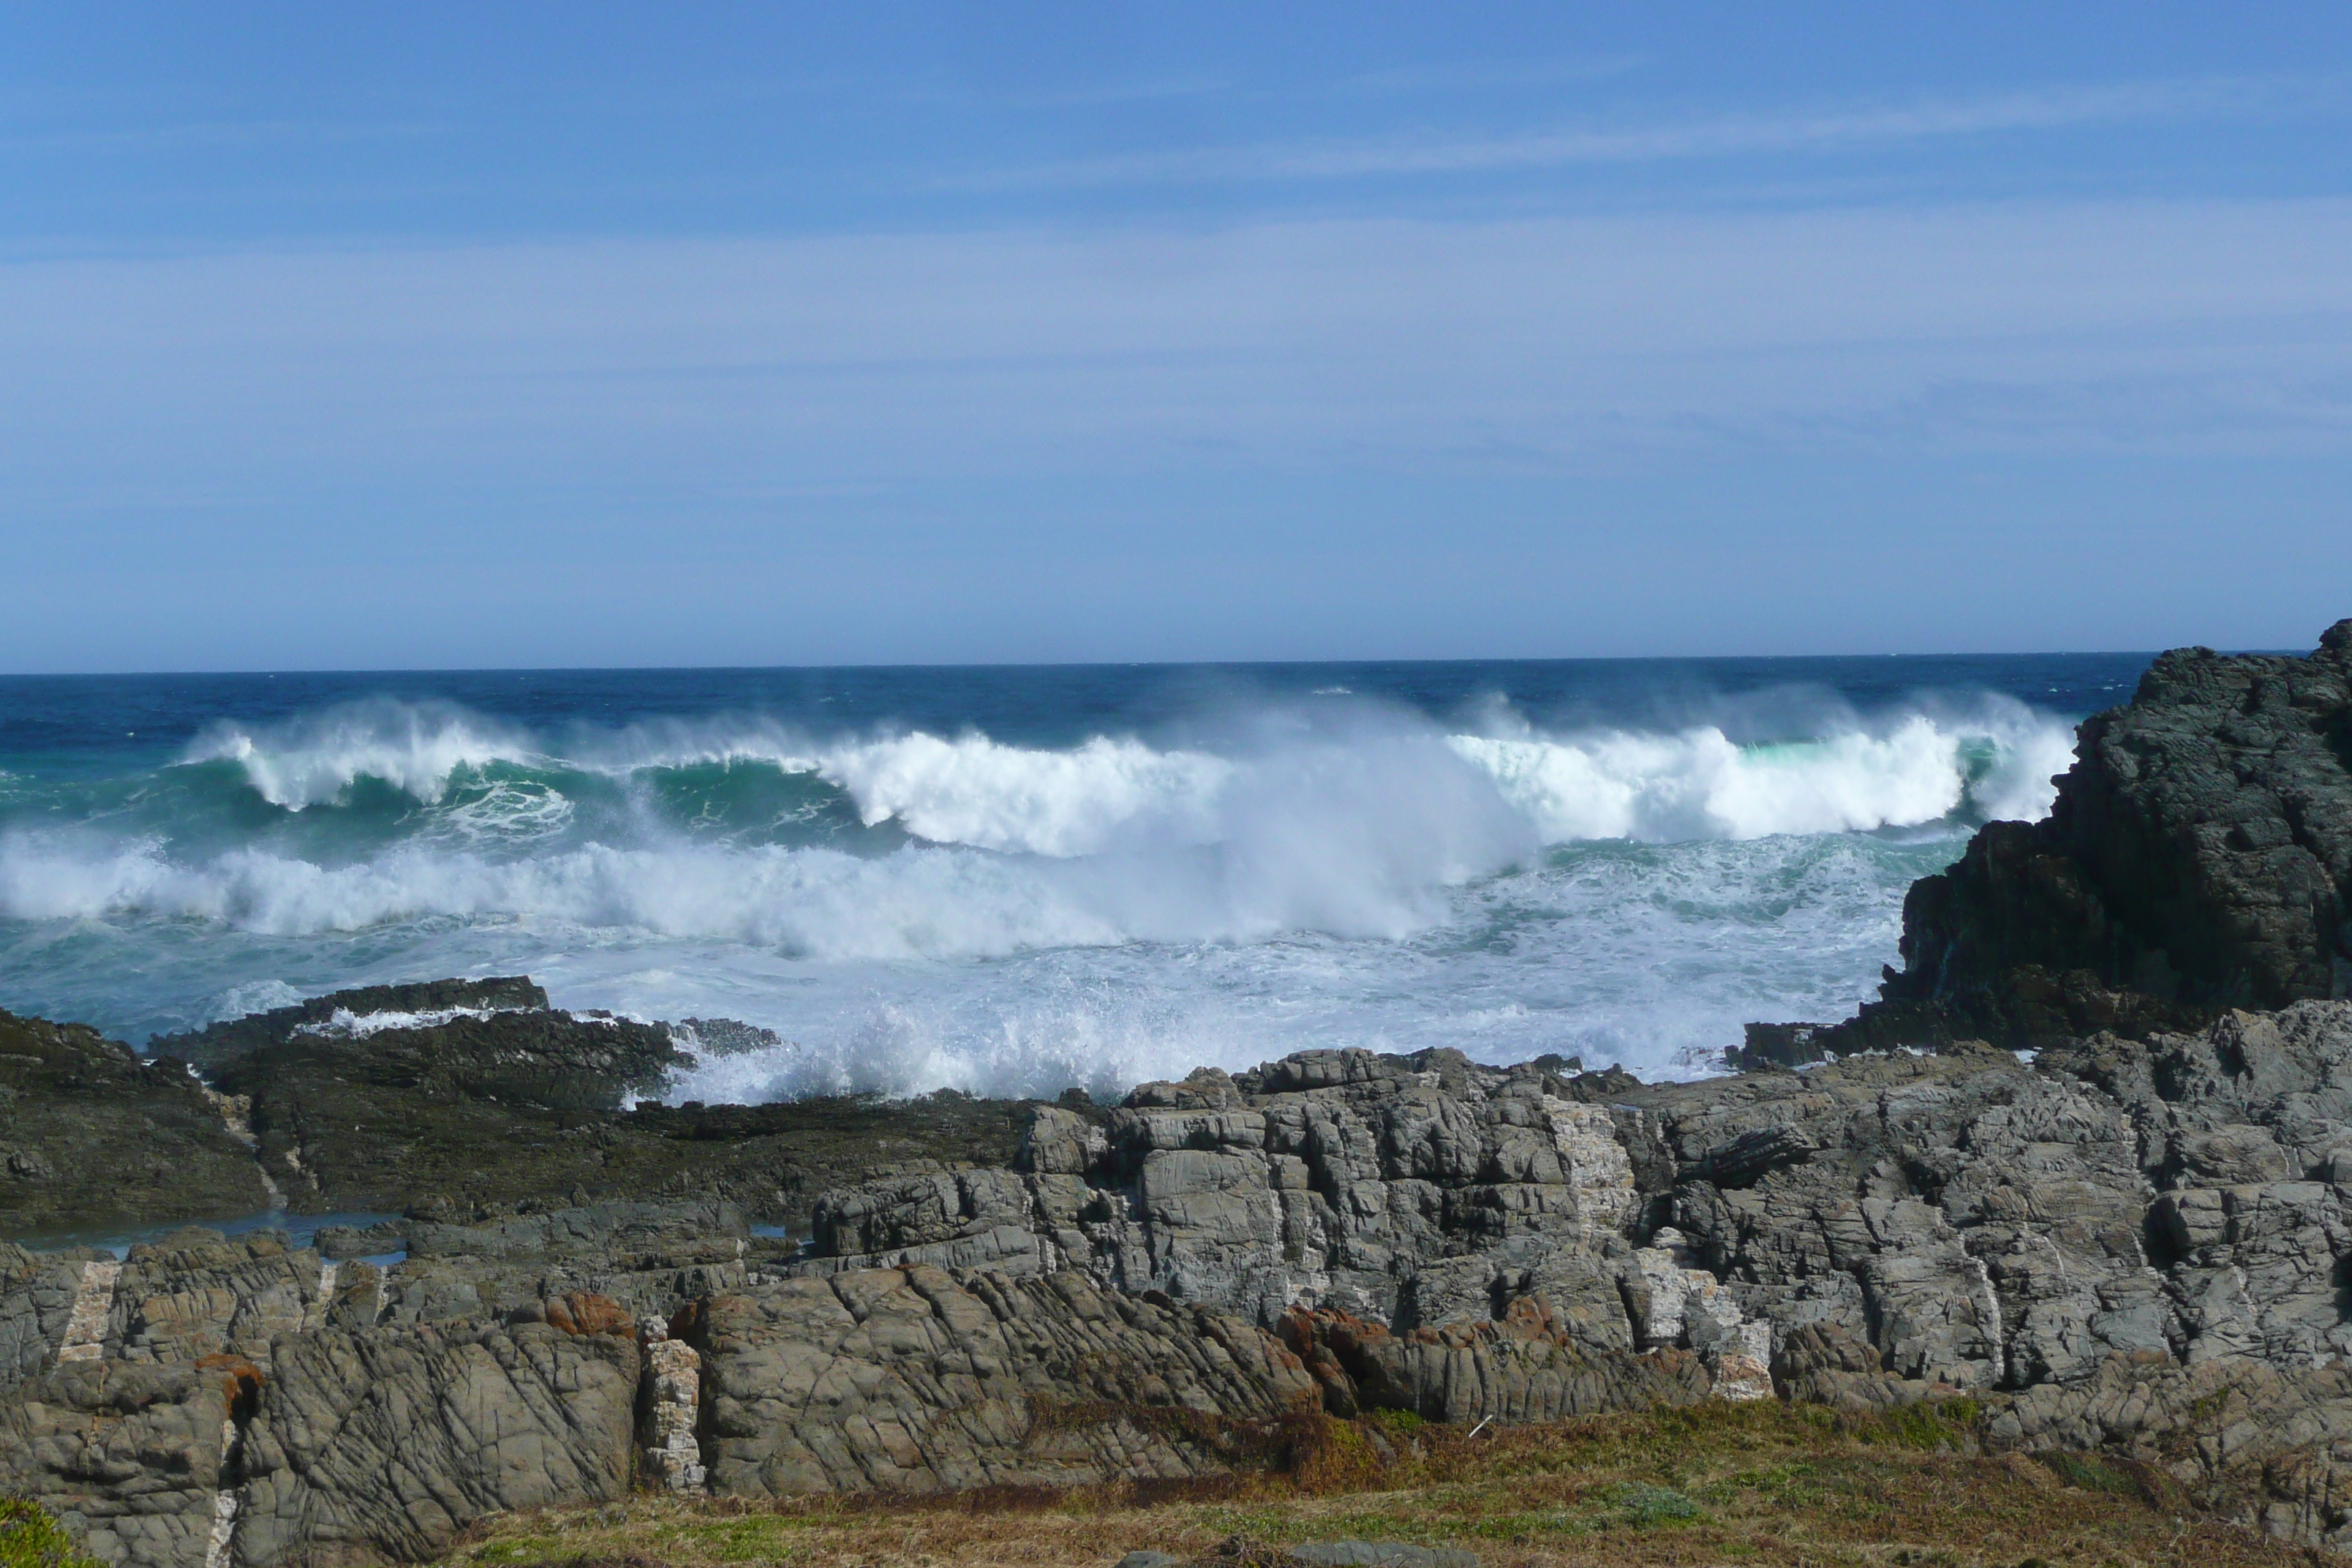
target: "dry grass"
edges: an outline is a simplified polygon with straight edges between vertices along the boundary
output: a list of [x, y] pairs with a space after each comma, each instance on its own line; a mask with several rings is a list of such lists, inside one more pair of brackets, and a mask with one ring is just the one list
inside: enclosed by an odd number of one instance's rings
[[1488, 1564], [1609, 1568], [1738, 1563], [1762, 1568], [2126, 1568], [2179, 1563], [2202, 1568], [2282, 1568], [2315, 1559], [2208, 1514], [2158, 1473], [2086, 1456], [1979, 1458], [1969, 1451], [1966, 1405], [1859, 1418], [1772, 1402], [1622, 1415], [1480, 1436], [1407, 1422], [1317, 1423], [1280, 1472], [1139, 1489], [1006, 1489], [933, 1499], [884, 1497], [758, 1502], [646, 1496], [606, 1506], [505, 1517], [479, 1525], [446, 1561], [468, 1568], [590, 1564], [699, 1568], [742, 1564], [1094, 1568], [1136, 1548], [1203, 1555], [1235, 1535], [1268, 1543], [1350, 1536], [1469, 1547]]

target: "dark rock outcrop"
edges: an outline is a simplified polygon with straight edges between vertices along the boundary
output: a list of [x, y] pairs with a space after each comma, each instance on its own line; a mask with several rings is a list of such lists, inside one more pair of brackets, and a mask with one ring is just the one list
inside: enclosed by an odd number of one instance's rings
[[2133, 1037], [2198, 1026], [2229, 1007], [2275, 1009], [2303, 1000], [2352, 995], [2352, 619], [2330, 627], [2311, 657], [2224, 656], [2204, 647], [2176, 649], [2156, 658], [2128, 705], [2096, 714], [2080, 727], [2076, 756], [2044, 821], [1989, 823], [1949, 870], [1916, 882], [1905, 900], [1902, 972], [1888, 972], [1881, 1001], [1836, 1026], [1769, 1026], [1751, 1029], [1739, 1066], [1789, 1065], [1861, 1049], [1936, 1046], [1971, 1037], [2026, 1047], [2107, 1030]]
[[[762, 1221], [803, 1221], [819, 1192], [887, 1171], [1005, 1163], [1018, 1137], [1021, 1108], [949, 1092], [907, 1101], [836, 1097], [766, 1105], [667, 1106], [652, 1100], [689, 1060], [678, 1040], [702, 1045], [705, 1030], [728, 1048], [760, 1043], [749, 1026], [700, 1019], [692, 1030], [548, 1007], [544, 991], [523, 976], [351, 990], [154, 1043], [204, 1062], [214, 1090], [208, 1118], [247, 1191], [234, 1202], [198, 1196], [162, 1203], [134, 1185], [107, 1212], [129, 1222], [233, 1216], [280, 1204], [292, 1212], [407, 1212], [448, 1222], [513, 1212], [517, 1205], [598, 1204], [657, 1196], [734, 1203]], [[205, 1104], [204, 1089], [181, 1071], [171, 1082]]]
[[[615, 1111], [628, 1097], [659, 1092], [672, 1069], [690, 1065], [664, 1026], [547, 1008], [509, 1009], [444, 1017], [395, 1013], [365, 1016], [340, 1013], [325, 1022], [296, 1026], [285, 1037], [215, 1065], [213, 1081], [226, 1093], [254, 1095], [257, 1112], [291, 1084], [301, 1084], [316, 1096], [321, 1073], [377, 1099], [404, 1094], [444, 1101], [469, 1100], [544, 1111]], [[256, 1128], [266, 1135], [267, 1117]]]
[[400, 1014], [415, 1016], [515, 1010], [545, 1011], [551, 1005], [545, 990], [525, 975], [476, 979], [448, 979], [352, 988], [303, 1000], [292, 1005], [217, 1022], [199, 1030], [158, 1036], [149, 1041], [150, 1055], [173, 1057], [209, 1068], [268, 1046], [283, 1044], [304, 1032], [328, 1028], [340, 1014], [357, 1019]]
[[265, 1208], [268, 1195], [247, 1149], [226, 1127], [220, 1107], [182, 1063], [144, 1059], [92, 1029], [0, 1013], [0, 1235], [27, 1237], [52, 1230], [188, 1218], [232, 1216]]
[[2352, 993], [2352, 621], [2337, 621], [2309, 658], [2221, 655], [2208, 648], [2177, 648], [2155, 660], [2128, 704], [2086, 719], [2049, 818], [2039, 823], [1990, 823], [1948, 873], [1919, 880], [1903, 904], [1903, 973], [1886, 982], [1886, 1002], [1901, 1008], [1937, 1003], [1978, 1031], [2026, 1044], [2108, 1029], [2137, 1036], [2236, 1005], [2265, 1008]]
[[2050, 819], [2031, 828], [1990, 827], [1953, 872], [1920, 882], [1906, 901], [1906, 981], [1897, 995], [1918, 996], [1997, 984], [2004, 971], [2027, 963], [2055, 972], [2087, 969], [2109, 988], [2211, 1006], [2272, 1007], [2343, 994], [2352, 961], [2352, 937], [2343, 927], [2352, 890], [2352, 620], [2330, 628], [2311, 658], [2223, 657], [2203, 648], [2177, 649], [2156, 659], [2129, 705], [2086, 721]]

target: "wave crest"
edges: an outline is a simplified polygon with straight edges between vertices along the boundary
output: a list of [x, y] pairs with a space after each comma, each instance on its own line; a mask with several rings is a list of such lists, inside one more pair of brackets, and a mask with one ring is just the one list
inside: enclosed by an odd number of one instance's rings
[[[561, 748], [449, 705], [379, 701], [341, 706], [270, 729], [217, 728], [190, 747], [183, 761], [235, 761], [256, 793], [289, 811], [345, 802], [357, 781], [373, 778], [444, 813], [427, 831], [467, 844], [546, 842], [574, 820], [561, 774], [630, 782], [712, 765], [768, 767], [824, 781], [867, 827], [891, 821], [932, 844], [1066, 858], [1237, 841], [1286, 795], [1312, 817], [1317, 789], [1360, 790], [1372, 758], [1386, 787], [1408, 796], [1440, 788], [1469, 819], [1507, 806], [1546, 845], [1618, 837], [1656, 842], [1861, 831], [2044, 814], [2073, 743], [2067, 725], [2006, 699], [1984, 699], [1971, 713], [1913, 711], [1875, 728], [1848, 720], [1815, 739], [1742, 745], [1711, 724], [1668, 732], [1612, 731], [1544, 735], [1502, 713], [1477, 732], [1446, 734], [1422, 724], [1377, 725], [1213, 751], [1099, 735], [1061, 750], [1004, 743], [973, 732], [951, 740], [922, 731], [815, 742], [759, 720], [675, 721], [581, 735]], [[1464, 763], [1476, 771], [1495, 802], [1469, 801], [1448, 771]], [[520, 781], [480, 776], [498, 763], [558, 775]], [[451, 799], [453, 784], [469, 771], [484, 793]]]
[[2071, 732], [2015, 705], [1978, 721], [1952, 722], [1912, 713], [1882, 734], [1853, 730], [1815, 740], [1742, 747], [1712, 725], [1667, 735], [1612, 732], [1570, 740], [1454, 734], [1448, 743], [1488, 773], [1507, 798], [1536, 824], [1549, 844], [1618, 837], [1659, 842], [1861, 831], [1929, 826], [1965, 812], [1983, 817], [2044, 816], [2055, 793], [2048, 778], [2071, 757]]
[[258, 731], [229, 722], [212, 726], [182, 753], [183, 764], [227, 760], [239, 764], [248, 784], [263, 799], [293, 812], [337, 802], [362, 778], [374, 778], [428, 805], [441, 801], [456, 772], [499, 762], [534, 762], [541, 756], [527, 736], [448, 702], [411, 703], [386, 698], [338, 705]]

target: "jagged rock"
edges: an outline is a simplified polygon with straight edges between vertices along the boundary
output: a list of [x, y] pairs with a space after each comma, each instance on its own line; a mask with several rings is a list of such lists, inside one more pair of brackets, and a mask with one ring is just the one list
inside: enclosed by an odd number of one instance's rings
[[131, 1247], [116, 1279], [104, 1339], [104, 1354], [135, 1362], [193, 1363], [208, 1356], [231, 1352], [266, 1366], [273, 1337], [322, 1322], [327, 1304], [320, 1294], [321, 1260], [312, 1249], [292, 1249], [284, 1232], [258, 1232], [232, 1241], [213, 1231], [191, 1227], [157, 1242]]
[[[1073, 1266], [1107, 1289], [1211, 1304], [1271, 1326], [1295, 1306], [1328, 1309], [1406, 1331], [1501, 1320], [1518, 1299], [1538, 1296], [1561, 1343], [1595, 1357], [1633, 1351], [1638, 1331], [1624, 1293], [1640, 1274], [1625, 1235], [1640, 1205], [1633, 1159], [1610, 1110], [1580, 1097], [1548, 1066], [1485, 1068], [1449, 1050], [1409, 1058], [1317, 1050], [1234, 1077], [1204, 1070], [1180, 1083], [1144, 1084], [1107, 1115], [1042, 1106], [1033, 1110], [1013, 1173], [978, 1172], [878, 1184], [831, 1195], [820, 1208], [812, 1258], [792, 1267], [803, 1275], [915, 1261], [1034, 1274]], [[1712, 1279], [1677, 1283], [1721, 1304], [1695, 1331], [1726, 1391], [1769, 1392], [1769, 1337]], [[1747, 1182], [1808, 1158], [1811, 1147], [1777, 1133], [1741, 1144], [1721, 1172]], [[1678, 1310], [1671, 1331], [1647, 1343], [1694, 1344]]]
[[30, 1499], [57, 1517], [100, 1560], [125, 1568], [195, 1568], [204, 1563], [225, 1476], [235, 1378], [208, 1368], [131, 1364], [118, 1361], [72, 1362], [17, 1387], [0, 1402], [0, 1494]]
[[265, 1208], [268, 1195], [248, 1150], [232, 1135], [201, 1084], [176, 1062], [141, 1060], [130, 1048], [85, 1027], [0, 1013], [0, 1232], [23, 1237], [49, 1230], [245, 1213]]
[[[2352, 1237], [2352, 1003], [2310, 1000], [2273, 1014], [2228, 1013], [2196, 1030], [2055, 1042], [2031, 1061], [1975, 1041], [1684, 1085], [1340, 1050], [1141, 1088], [1121, 1106], [1028, 1105], [1015, 1169], [921, 1164], [824, 1195], [807, 1250], [748, 1230], [723, 1202], [429, 1206], [364, 1236], [410, 1253], [387, 1270], [289, 1247], [283, 1235], [184, 1232], [111, 1258], [0, 1250], [0, 1352], [24, 1381], [0, 1405], [25, 1430], [97, 1430], [42, 1390], [94, 1367], [141, 1410], [173, 1408], [210, 1374], [245, 1436], [225, 1445], [235, 1561], [428, 1553], [467, 1517], [527, 1498], [591, 1499], [635, 1483], [749, 1493], [1180, 1477], [1259, 1460], [1291, 1413], [1401, 1410], [1467, 1425], [1779, 1393], [1864, 1409], [1966, 1397], [1984, 1408], [1983, 1441], [2011, 1447], [2104, 1446], [2295, 1539], [2346, 1544], [2336, 1447], [2352, 1448], [2352, 1314], [2340, 1287]], [[510, 1456], [498, 1433], [546, 1456], [539, 1490], [492, 1469]], [[142, 1516], [105, 1485], [79, 1519]], [[104, 1527], [156, 1542], [186, 1544], [182, 1523]]]
[[205, 1067], [215, 1066], [265, 1047], [284, 1044], [306, 1030], [326, 1029], [341, 1015], [354, 1018], [515, 1010], [544, 1011], [551, 1005], [545, 989], [523, 975], [477, 979], [446, 979], [345, 989], [282, 1007], [215, 1023], [198, 1030], [157, 1036], [150, 1041], [150, 1054], [173, 1057]]
[[236, 1562], [256, 1568], [288, 1561], [416, 1560], [437, 1553], [472, 1520], [498, 1510], [613, 1500], [626, 1493], [632, 1477], [639, 1368], [637, 1345], [628, 1334], [570, 1334], [545, 1323], [354, 1330], [328, 1329], [278, 1339], [269, 1375], [243, 1445], [244, 1494], [234, 1539]]
[[793, 1279], [717, 1298], [683, 1332], [703, 1357], [709, 1486], [719, 1493], [778, 1495], [876, 1488], [931, 1492], [995, 1483], [1069, 1484], [1122, 1477], [1185, 1476], [1222, 1468], [1234, 1458], [1233, 1428], [1274, 1420], [1317, 1399], [1316, 1386], [1297, 1363], [1256, 1327], [1204, 1309], [1104, 1292], [1074, 1273], [1017, 1279], [989, 1272], [954, 1274], [919, 1265]]
[[2223, 656], [2203, 647], [2175, 649], [2156, 658], [2128, 705], [2096, 714], [2080, 727], [2076, 756], [2044, 821], [1989, 823], [1948, 871], [1919, 880], [1906, 896], [1901, 973], [1889, 972], [1881, 1001], [1847, 1024], [1750, 1034], [1741, 1066], [1899, 1045], [1931, 1046], [1974, 1036], [2029, 1047], [2107, 1030], [2130, 1036], [2197, 1027], [2224, 1007], [2275, 1008], [2352, 994], [2352, 619], [2330, 627], [2311, 657]]

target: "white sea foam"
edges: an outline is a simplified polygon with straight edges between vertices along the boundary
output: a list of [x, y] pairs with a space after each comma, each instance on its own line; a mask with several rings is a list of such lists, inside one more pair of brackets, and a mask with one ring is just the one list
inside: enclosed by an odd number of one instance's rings
[[383, 1011], [358, 1015], [347, 1008], [336, 1008], [326, 1020], [296, 1026], [294, 1034], [362, 1038], [386, 1030], [432, 1028], [463, 1018], [483, 1018], [504, 1009], [455, 1007], [421, 1011]]
[[276, 937], [343, 931], [432, 918], [515, 920], [761, 943], [830, 959], [991, 956], [1040, 947], [1110, 944], [1131, 940], [1257, 940], [1286, 930], [1316, 929], [1352, 936], [1397, 936], [1427, 923], [1438, 889], [1498, 866], [1519, 843], [1506, 835], [1481, 844], [1426, 802], [1402, 799], [1383, 815], [1310, 814], [1280, 798], [1216, 845], [1074, 859], [1006, 856], [956, 847], [915, 847], [874, 858], [818, 847], [729, 847], [675, 841], [625, 848], [597, 844], [518, 858], [412, 843], [349, 865], [331, 866], [256, 847], [184, 863], [152, 841], [123, 846], [86, 834], [13, 834], [0, 840], [0, 915], [24, 920], [95, 919], [121, 914], [204, 919]]
[[[1836, 1016], [1866, 994], [1893, 947], [1904, 886], [1949, 857], [1974, 819], [2042, 815], [2071, 747], [2063, 724], [2011, 701], [1919, 702], [1894, 714], [1712, 712], [1649, 729], [1536, 728], [1499, 704], [1444, 727], [1336, 694], [1171, 739], [1106, 735], [1058, 748], [913, 731], [812, 738], [760, 719], [718, 718], [536, 736], [447, 706], [361, 703], [278, 726], [211, 731], [186, 759], [231, 761], [257, 794], [297, 813], [225, 848], [92, 821], [60, 829], [23, 818], [0, 842], [0, 941], [48, 975], [84, 963], [92, 995], [118, 984], [125, 948], [155, 956], [153, 986], [207, 994], [236, 976], [229, 1013], [374, 977], [531, 972], [560, 1002], [653, 1017], [732, 1016], [777, 1029], [784, 1044], [698, 1061], [677, 1092], [711, 1100], [838, 1089], [1053, 1091], [1073, 1081], [1105, 1089], [1209, 1061], [1234, 1068], [1311, 1044], [1453, 1045], [1496, 1061], [1559, 1049], [1652, 1073], [1695, 1071], [1750, 1017]], [[904, 826], [908, 842], [702, 833], [688, 825], [701, 800]], [[370, 778], [417, 804], [399, 820], [320, 816]], [[710, 764], [777, 770], [798, 779], [782, 800], [689, 773]], [[1810, 740], [1740, 744], [1762, 729]]]
[[257, 729], [233, 724], [216, 725], [201, 735], [183, 754], [182, 762], [236, 761], [250, 784], [265, 800], [294, 811], [335, 802], [361, 777], [374, 778], [428, 804], [441, 800], [455, 770], [502, 761], [530, 761], [541, 754], [526, 736], [454, 705], [441, 702], [408, 703], [386, 698], [337, 705], [274, 727]]
[[1971, 716], [1915, 711], [1873, 729], [1855, 722], [1814, 741], [1742, 747], [1718, 728], [1551, 736], [1496, 714], [1482, 733], [1452, 733], [1378, 715], [1347, 726], [1263, 731], [1218, 751], [1099, 737], [1061, 751], [914, 733], [811, 745], [758, 723], [678, 725], [589, 736], [556, 763], [551, 749], [452, 709], [374, 702], [331, 711], [268, 733], [217, 732], [190, 753], [236, 758], [261, 794], [288, 806], [316, 806], [371, 775], [428, 803], [442, 800], [457, 770], [502, 759], [620, 773], [725, 758], [814, 772], [843, 789], [868, 825], [895, 819], [924, 843], [877, 858], [820, 847], [712, 843], [640, 821], [619, 842], [550, 840], [572, 819], [572, 805], [554, 785], [532, 779], [469, 789], [394, 847], [341, 863], [257, 842], [205, 858], [175, 854], [158, 837], [126, 843], [96, 831], [16, 832], [0, 843], [0, 914], [30, 921], [161, 914], [288, 937], [431, 919], [509, 920], [760, 943], [835, 959], [967, 957], [1138, 941], [1258, 941], [1286, 931], [1394, 939], [1429, 927], [1454, 889], [1572, 842], [1740, 840], [1939, 825], [1957, 814], [2040, 816], [2068, 746], [2064, 728], [2016, 704], [1986, 703]]
[[1452, 735], [1450, 745], [1487, 772], [1512, 804], [1532, 818], [1549, 844], [1620, 837], [1655, 842], [1828, 833], [1920, 826], [1945, 819], [1969, 803], [1972, 751], [1985, 752], [1974, 805], [1987, 817], [2040, 817], [2055, 794], [2048, 777], [2068, 763], [2072, 738], [2065, 729], [2011, 703], [1975, 721], [1941, 721], [1914, 712], [1878, 734], [1858, 729], [1803, 742], [1741, 747], [1712, 725], [1670, 734], [1610, 732], [1562, 740], [1532, 735]]
[[830, 749], [822, 753], [814, 771], [849, 792], [867, 826], [896, 817], [911, 832], [936, 842], [1064, 857], [1097, 853], [1139, 832], [1201, 844], [1219, 837], [1215, 804], [1235, 773], [1236, 763], [1196, 750], [1158, 751], [1135, 740], [1097, 737], [1070, 751], [1048, 751], [999, 744], [977, 734], [950, 741], [918, 732], [881, 742]]
[[[1654, 842], [1922, 826], [1971, 806], [1979, 816], [2038, 816], [2049, 808], [2051, 775], [2067, 763], [2072, 736], [2064, 725], [2008, 700], [1987, 700], [1973, 715], [1912, 711], [1874, 727], [1847, 717], [1818, 739], [1742, 746], [1714, 724], [1667, 731], [1538, 732], [1500, 709], [1478, 732], [1444, 734], [1420, 725], [1369, 726], [1276, 744], [1255, 742], [1225, 753], [1100, 735], [1062, 750], [1005, 744], [976, 733], [950, 739], [921, 732], [815, 742], [760, 720], [680, 721], [580, 736], [560, 749], [448, 706], [376, 701], [337, 708], [273, 731], [215, 730], [189, 749], [185, 761], [234, 759], [263, 798], [296, 810], [337, 800], [361, 777], [376, 778], [430, 805], [442, 801], [457, 771], [499, 762], [627, 775], [707, 763], [751, 763], [816, 775], [845, 792], [867, 826], [893, 820], [932, 843], [1068, 858], [1165, 844], [1214, 844], [1234, 836], [1237, 798], [1262, 808], [1271, 792], [1348, 775], [1347, 752], [1385, 747], [1390, 781], [1409, 788], [1393, 758], [1417, 748], [1428, 754], [1408, 770], [1435, 779], [1441, 746], [1478, 769], [1547, 844], [1622, 837]], [[434, 831], [471, 841], [543, 838], [572, 821], [572, 804], [550, 785], [501, 780], [443, 814]]]

